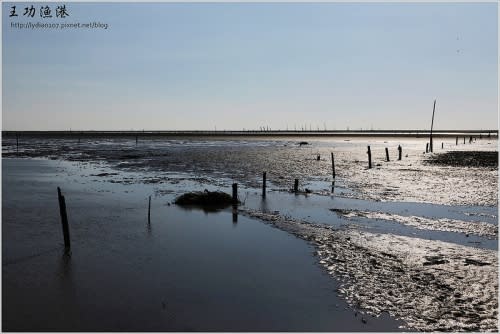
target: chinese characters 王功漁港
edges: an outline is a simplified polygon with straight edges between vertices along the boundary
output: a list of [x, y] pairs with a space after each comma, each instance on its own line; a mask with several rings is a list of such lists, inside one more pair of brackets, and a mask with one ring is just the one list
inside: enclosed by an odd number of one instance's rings
[[[56, 17], [63, 18], [70, 16], [67, 10], [65, 5], [59, 5], [56, 9]], [[41, 6], [40, 9], [40, 17], [45, 18], [52, 18], [52, 11], [50, 7], [48, 6]], [[34, 17], [36, 12], [36, 8], [32, 5], [24, 8], [24, 11], [23, 16], [28, 17]], [[14, 5], [15, 6], [11, 6], [9, 17], [16, 17], [20, 16], [16, 13], [16, 6]]]

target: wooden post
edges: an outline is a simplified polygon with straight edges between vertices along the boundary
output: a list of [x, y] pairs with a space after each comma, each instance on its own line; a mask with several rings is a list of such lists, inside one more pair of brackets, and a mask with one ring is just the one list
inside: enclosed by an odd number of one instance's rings
[[148, 211], [148, 224], [150, 224], [150, 218], [151, 202], [151, 196], [149, 196]]
[[332, 171], [333, 179], [335, 179], [336, 175], [335, 171], [334, 156], [333, 152], [331, 153], [332, 165]]
[[65, 249], [68, 250], [70, 249], [70, 242], [69, 229], [67, 216], [65, 200], [64, 196], [61, 193], [61, 191], [59, 187], [57, 187], [58, 193], [58, 197], [60, 212], [62, 226], [64, 239]]
[[402, 160], [402, 148], [399, 144], [398, 147], [398, 160]]
[[444, 143], [442, 141], [442, 150], [444, 147]]
[[233, 204], [237, 204], [238, 202], [237, 187], [237, 183], [233, 183], [232, 186], [232, 198]]
[[434, 100], [433, 112], [432, 117], [431, 127], [430, 134], [430, 151], [432, 154], [433, 150], [433, 139], [432, 134], [433, 128], [434, 116], [435, 112], [436, 100]]
[[429, 143], [426, 143], [426, 153], [430, 152], [429, 151]]
[[491, 132], [488, 132], [488, 139], [492, 138], [491, 137]]
[[294, 192], [296, 193], [298, 192], [298, 188], [299, 180], [297, 179], [295, 179], [294, 184]]
[[482, 138], [482, 134], [480, 132], [480, 136], [479, 137], [481, 141]]
[[386, 157], [386, 161], [389, 162], [390, 161], [389, 156], [389, 152], [387, 146], [385, 149]]
[[368, 156], [368, 168], [371, 169], [372, 167], [371, 154], [371, 150], [369, 145], [368, 148], [367, 152]]
[[463, 141], [464, 139], [464, 145], [466, 140], [466, 139], [464, 135]]
[[262, 197], [265, 198], [266, 196], [266, 172], [263, 172], [263, 178], [262, 193]]
[[458, 145], [458, 135], [456, 138], [456, 145]]

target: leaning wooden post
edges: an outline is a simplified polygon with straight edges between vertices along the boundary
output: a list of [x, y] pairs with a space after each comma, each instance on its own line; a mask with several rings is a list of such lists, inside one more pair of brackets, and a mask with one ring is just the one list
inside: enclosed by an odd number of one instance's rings
[[332, 163], [332, 171], [333, 179], [335, 179], [336, 175], [335, 170], [334, 155], [332, 151], [331, 155]]
[[431, 154], [433, 151], [433, 139], [432, 135], [433, 127], [434, 116], [435, 112], [436, 100], [434, 100], [433, 112], [432, 117], [431, 127], [430, 134], [430, 144], [429, 146]]
[[296, 193], [298, 192], [298, 188], [299, 180], [297, 179], [295, 179], [294, 184], [294, 192]]
[[149, 196], [148, 211], [148, 224], [150, 224], [150, 219], [151, 203], [151, 196]]
[[367, 152], [368, 156], [368, 168], [371, 169], [372, 167], [371, 154], [371, 150], [369, 145], [368, 148]]
[[58, 193], [58, 197], [60, 212], [62, 226], [64, 239], [65, 249], [68, 250], [70, 249], [70, 242], [69, 229], [67, 216], [65, 200], [64, 196], [61, 193], [61, 191], [59, 187], [57, 187]]
[[402, 160], [402, 148], [399, 144], [398, 147], [398, 160]]
[[232, 186], [232, 198], [233, 204], [237, 204], [238, 202], [237, 187], [237, 183], [233, 183]]
[[266, 172], [263, 172], [263, 178], [262, 193], [262, 197], [265, 198], [266, 196]]
[[387, 146], [385, 149], [386, 157], [386, 161], [389, 162], [390, 161], [389, 156], [389, 152]]

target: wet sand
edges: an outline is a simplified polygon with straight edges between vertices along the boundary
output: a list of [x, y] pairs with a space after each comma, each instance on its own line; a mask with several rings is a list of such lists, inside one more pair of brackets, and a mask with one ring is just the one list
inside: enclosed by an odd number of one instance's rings
[[[217, 245], [222, 242], [209, 221], [232, 220], [231, 211], [211, 214], [177, 208], [172, 204], [175, 197], [187, 191], [203, 189], [229, 191], [231, 183], [238, 182], [241, 202], [236, 230], [253, 223], [267, 228], [254, 232], [252, 242], [240, 242], [249, 236], [236, 236], [237, 244], [227, 252], [222, 251], [215, 256], [226, 277], [231, 266], [226, 254], [241, 253], [240, 244], [247, 245], [250, 254], [267, 238], [268, 248], [263, 258], [272, 257], [274, 263], [286, 262], [292, 268], [280, 269], [301, 281], [305, 272], [317, 271], [319, 276], [311, 280], [311, 285], [284, 289], [283, 296], [295, 296], [295, 289], [302, 289], [305, 296], [312, 294], [316, 304], [309, 306], [311, 312], [299, 317], [282, 305], [278, 311], [297, 318], [300, 324], [278, 325], [279, 321], [266, 318], [257, 326], [255, 321], [247, 321], [250, 327], [222, 324], [220, 317], [215, 328], [200, 320], [195, 329], [217, 328], [221, 330], [285, 330], [352, 331], [395, 330], [399, 328], [425, 330], [497, 330], [498, 286], [498, 268], [497, 167], [486, 164], [462, 166], [427, 162], [446, 152], [497, 152], [496, 140], [482, 139], [470, 144], [456, 146], [453, 137], [433, 154], [422, 154], [426, 140], [403, 138], [337, 138], [333, 140], [307, 139], [310, 144], [300, 147], [297, 139], [233, 140], [186, 139], [142, 141], [137, 145], [130, 138], [86, 139], [79, 143], [55, 138], [34, 138], [24, 143], [18, 154], [10, 139], [4, 139], [5, 157], [45, 157], [56, 160], [42, 162], [58, 164], [58, 159], [72, 160], [76, 167], [60, 167], [52, 178], [68, 181], [63, 184], [84, 207], [77, 213], [93, 224], [81, 223], [80, 238], [97, 249], [106, 249], [106, 241], [120, 245], [115, 253], [130, 256], [131, 251], [121, 252], [122, 247], [138, 232], [148, 235], [144, 227], [147, 194], [154, 194], [154, 202], [162, 220], [175, 224], [181, 212], [186, 221], [196, 221], [207, 229], [197, 237]], [[10, 200], [2, 216], [11, 221], [7, 248], [4, 241], [3, 273], [19, 255], [30, 257], [34, 250], [26, 250], [18, 244], [38, 245], [43, 256], [46, 249], [54, 249], [51, 234], [61, 239], [57, 217], [39, 219], [36, 229], [20, 227], [16, 218], [20, 213], [26, 193]], [[49, 195], [42, 197], [37, 189], [30, 189], [44, 176], [29, 169], [22, 174], [22, 168], [14, 168], [21, 174], [15, 179], [25, 185], [31, 196], [41, 196], [31, 200], [26, 221], [38, 220], [28, 215], [44, 212]], [[264, 201], [260, 196], [260, 179], [264, 170], [268, 171], [268, 195]], [[298, 237], [289, 246], [275, 245], [273, 234]], [[319, 277], [334, 285], [331, 291], [314, 293]], [[116, 264], [110, 272], [122, 272], [138, 279], [136, 271]], [[332, 189], [330, 152], [335, 153], [336, 181]], [[367, 169], [366, 145], [371, 145], [374, 169]], [[248, 314], [248, 310], [234, 311], [235, 323], [248, 324], [240, 312]], [[295, 177], [300, 179], [300, 194], [289, 193]], [[118, 237], [110, 232], [111, 227], [127, 222]], [[262, 281], [269, 280], [270, 265], [262, 265]], [[180, 328], [177, 323], [156, 323], [158, 328]], [[179, 248], [168, 254], [186, 253], [186, 245], [180, 240]], [[403, 160], [395, 162], [398, 144], [403, 147]], [[287, 258], [301, 258], [298, 253], [304, 257], [303, 265], [287, 262]], [[385, 147], [390, 147], [391, 161], [385, 162]], [[112, 324], [100, 319], [102, 328], [113, 328]], [[185, 236], [186, 223], [175, 230]], [[167, 277], [155, 267], [151, 272], [160, 277]], [[138, 250], [144, 247], [142, 236], [135, 245]], [[33, 239], [27, 243], [10, 242], [24, 238]], [[114, 300], [102, 307], [115, 309]], [[147, 247], [154, 255], [162, 250]], [[228, 294], [241, 294], [238, 288]], [[52, 219], [52, 230], [45, 225]], [[211, 285], [196, 283], [204, 289]], [[194, 236], [187, 244], [196, 244]], [[98, 258], [96, 250], [89, 258]], [[145, 267], [137, 258], [137, 267]], [[263, 292], [253, 289], [261, 297]], [[137, 328], [127, 323], [128, 328]]]
[[261, 219], [278, 228], [310, 241], [316, 246], [321, 265], [334, 277], [342, 277], [344, 282], [339, 290], [355, 308], [367, 311], [372, 314], [379, 315], [384, 311], [405, 321], [407, 327], [423, 331], [443, 330], [448, 331], [492, 331], [497, 329], [498, 305], [498, 257], [496, 251], [484, 250], [436, 241], [385, 234], [378, 234], [357, 231], [352, 229], [336, 230], [326, 226], [288, 219], [276, 214], [246, 210], [247, 215]]

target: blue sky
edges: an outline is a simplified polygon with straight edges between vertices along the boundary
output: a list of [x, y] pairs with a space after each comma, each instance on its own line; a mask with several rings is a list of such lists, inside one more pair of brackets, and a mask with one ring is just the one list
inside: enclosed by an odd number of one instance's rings
[[[2, 128], [7, 130], [124, 129], [257, 129], [262, 126], [281, 129], [307, 126], [332, 129], [412, 129], [429, 127], [433, 101], [437, 97], [435, 129], [497, 129], [498, 83], [497, 3], [288, 3], [148, 3], [71, 3], [65, 3], [69, 18], [39, 18], [38, 7], [45, 4], [55, 11], [56, 3], [33, 3], [38, 10], [34, 18], [22, 17], [26, 3], [3, 3], [2, 32], [3, 83]], [[16, 23], [107, 23], [109, 29], [17, 29], [10, 25]], [[11, 5], [16, 5], [18, 18], [9, 17]]]

